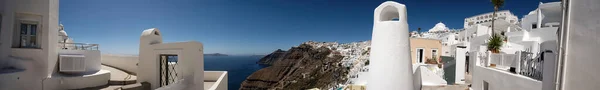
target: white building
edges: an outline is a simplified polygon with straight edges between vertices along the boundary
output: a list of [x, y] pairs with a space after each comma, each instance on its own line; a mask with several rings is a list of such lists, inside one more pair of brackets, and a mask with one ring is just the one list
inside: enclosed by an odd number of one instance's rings
[[559, 2], [553, 2], [551, 3], [540, 3], [538, 8], [537, 9], [530, 12], [522, 18], [521, 23], [521, 27], [524, 29], [529, 30], [538, 28], [549, 27], [557, 27], [559, 26], [561, 21], [562, 21], [562, 15], [561, 8], [557, 8], [556, 6], [560, 6], [561, 3]]
[[[557, 76], [551, 79], [559, 80], [548, 83], [544, 82], [544, 90], [550, 89], [565, 90], [591, 90], [600, 88], [600, 76], [600, 70], [597, 70], [600, 66], [596, 64], [600, 63], [597, 57], [600, 55], [600, 41], [598, 40], [600, 37], [600, 22], [600, 18], [597, 17], [600, 16], [600, 1], [596, 0], [563, 0], [564, 11], [563, 24], [561, 26], [559, 41], [559, 45], [558, 60], [556, 65], [557, 71], [553, 73], [548, 73]], [[543, 13], [545, 9], [541, 9]]]
[[[487, 51], [486, 43], [488, 43], [487, 39], [490, 37], [490, 33], [485, 34], [468, 39], [469, 45], [469, 70], [471, 70], [473, 83], [471, 88], [474, 90], [498, 90], [502, 89], [515, 90], [548, 90], [547, 86], [551, 86], [554, 82], [555, 76], [554, 74], [556, 66], [558, 31], [559, 27], [553, 27], [559, 25], [550, 25], [542, 27], [529, 28], [523, 29], [509, 22], [496, 22], [495, 30], [500, 30], [504, 29], [505, 32], [506, 40], [501, 48], [501, 52], [496, 54]], [[536, 12], [540, 10], [545, 11], [545, 15], [550, 17], [541, 18], [539, 16], [533, 17], [531, 13], [523, 18], [522, 25], [531, 26], [532, 21], [538, 25], [541, 24], [560, 24], [561, 17], [562, 19], [560, 2], [551, 2], [553, 3], [540, 4], [540, 5]], [[536, 23], [540, 21], [549, 21], [547, 22]], [[557, 23], [556, 19], [560, 19]]]
[[[59, 0], [0, 0], [0, 90], [56, 90], [79, 89], [109, 89], [112, 87], [123, 89], [156, 89], [160, 86], [164, 89], [179, 89], [196, 90], [199, 88], [209, 90], [227, 90], [227, 71], [203, 71], [202, 45], [198, 42], [164, 43], [158, 42], [145, 42], [148, 44], [141, 44], [140, 51], [142, 58], [134, 57], [118, 57], [101, 55], [98, 44], [74, 43], [72, 39], [68, 37], [64, 27], [58, 23], [58, 16]], [[162, 54], [175, 55], [181, 56], [177, 62], [183, 62], [177, 66], [173, 66], [174, 69], [166, 69], [166, 71], [181, 72], [170, 80], [179, 82], [165, 82], [165, 84], [157, 84], [160, 77], [157, 63], [160, 61], [157, 56]], [[149, 36], [153, 39], [160, 38], [160, 33], [150, 30], [151, 33], [144, 32], [143, 37]], [[139, 73], [140, 77], [140, 82], [136, 81], [136, 75], [131, 73]], [[168, 50], [163, 48], [178, 48], [187, 50]], [[147, 81], [150, 85], [140, 84]], [[140, 67], [145, 69], [137, 69], [139, 63]], [[140, 40], [142, 41], [147, 40], [147, 37]], [[168, 62], [169, 66], [174, 62]]]
[[[488, 12], [490, 13], [486, 13], [477, 15], [471, 17], [465, 18], [464, 23], [464, 28], [467, 28], [477, 24], [487, 23], [492, 21], [492, 17], [493, 12]], [[518, 22], [518, 17], [511, 13], [510, 11], [506, 10], [503, 10], [496, 12], [496, 20], [503, 20], [508, 22], [512, 24], [517, 24]]]
[[110, 71], [101, 68], [101, 55], [97, 44], [72, 43], [72, 40], [67, 40], [68, 36], [64, 30], [63, 26], [58, 24], [58, 15], [59, 0], [0, 0], [0, 15], [1, 19], [0, 30], [0, 89], [13, 90], [37, 90], [48, 89], [52, 90], [65, 89], [80, 89], [105, 85], [109, 82], [110, 76]]
[[153, 28], [142, 31], [140, 39], [140, 43], [138, 67], [139, 82], [147, 82], [151, 84], [150, 89], [171, 90], [197, 90], [201, 89], [208, 90], [227, 90], [227, 71], [215, 71], [205, 72], [204, 67], [203, 44], [199, 42], [193, 41], [185, 42], [163, 43], [161, 34], [159, 29]]

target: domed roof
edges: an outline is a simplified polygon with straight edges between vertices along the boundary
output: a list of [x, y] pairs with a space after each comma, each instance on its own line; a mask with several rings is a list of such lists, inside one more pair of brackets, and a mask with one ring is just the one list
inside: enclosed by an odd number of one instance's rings
[[62, 31], [59, 31], [59, 36], [68, 36], [66, 32], [64, 30], [60, 30]]
[[429, 32], [433, 32], [444, 31], [448, 31], [449, 29], [450, 28], [446, 27], [446, 25], [441, 22], [437, 23], [433, 28], [429, 29], [428, 33]]
[[68, 36], [66, 31], [64, 31], [64, 26], [61, 24], [59, 24], [59, 36]]

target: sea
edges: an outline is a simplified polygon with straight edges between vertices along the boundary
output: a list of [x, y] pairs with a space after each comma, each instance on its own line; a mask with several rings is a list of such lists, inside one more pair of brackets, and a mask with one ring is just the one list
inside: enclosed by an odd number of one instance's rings
[[266, 67], [267, 66], [256, 64], [256, 63], [259, 59], [263, 57], [264, 56], [205, 56], [204, 61], [205, 71], [227, 71], [228, 73], [228, 89], [231, 90], [238, 90], [240, 87], [242, 82], [250, 75], [254, 72], [262, 68]]

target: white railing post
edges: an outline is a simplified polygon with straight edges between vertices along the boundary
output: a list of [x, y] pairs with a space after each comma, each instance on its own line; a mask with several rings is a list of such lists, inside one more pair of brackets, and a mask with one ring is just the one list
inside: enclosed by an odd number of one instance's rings
[[488, 67], [489, 67], [491, 63], [491, 58], [492, 60], [491, 55], [492, 55], [491, 51], [488, 51], [486, 52], [487, 56], [486, 54], [487, 60], [486, 58], [485, 65], [483, 66]]
[[521, 70], [521, 64], [522, 56], [521, 58], [522, 54], [521, 56], [522, 51], [517, 51], [516, 54], [516, 60], [513, 62], [516, 62], [515, 69], [515, 73], [520, 74]]

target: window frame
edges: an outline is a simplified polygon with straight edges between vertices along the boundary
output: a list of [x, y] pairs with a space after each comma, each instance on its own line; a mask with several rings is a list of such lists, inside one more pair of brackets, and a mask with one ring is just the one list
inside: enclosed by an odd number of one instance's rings
[[[439, 50], [437, 48], [433, 48], [429, 51], [431, 51], [431, 55], [432, 59], [434, 56], [437, 60], [439, 58], [437, 58]], [[434, 52], [435, 50], [435, 54]]]
[[[415, 49], [416, 51], [415, 50], [416, 55], [415, 53], [416, 57], [415, 60], [416, 58], [416, 63], [424, 63], [425, 61], [424, 57], [425, 57], [424, 53], [425, 55], [425, 48], [423, 48], [420, 47]], [[420, 53], [419, 55], [419, 49], [423, 50], [422, 51], [421, 55]], [[421, 56], [423, 57], [418, 57]]]
[[[14, 40], [18, 40], [17, 43], [18, 43], [17, 46], [13, 46], [13, 48], [22, 48], [37, 49], [41, 49], [40, 37], [42, 32], [41, 31], [41, 26], [38, 22], [34, 21], [21, 20], [15, 24], [17, 24], [16, 28], [17, 27], [16, 31], [17, 31], [16, 35], [18, 35], [15, 37], [19, 39], [12, 39]], [[35, 43], [35, 46], [27, 45], [24, 46], [23, 43], [24, 38], [26, 39], [24, 40], [32, 40], [33, 37], [36, 40], [34, 41], [27, 41], [24, 43], [26, 44], [30, 44], [33, 42]], [[26, 25], [26, 31], [28, 31], [24, 34], [21, 33], [23, 29], [22, 30], [22, 25]], [[32, 32], [33, 28], [35, 28], [35, 32], [33, 35]], [[36, 27], [31, 27], [34, 26]]]

